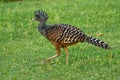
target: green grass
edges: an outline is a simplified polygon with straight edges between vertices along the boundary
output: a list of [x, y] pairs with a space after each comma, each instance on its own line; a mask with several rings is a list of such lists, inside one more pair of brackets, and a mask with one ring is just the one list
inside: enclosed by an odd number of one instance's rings
[[[11, 2], [3, 3], [5, 2], [0, 2], [0, 80], [119, 80], [120, 78], [120, 9], [120, 0], [65, 0], [33, 0], [29, 1], [25, 1]], [[31, 18], [34, 17], [34, 11], [38, 9], [42, 9], [48, 13], [49, 17], [47, 24], [64, 23], [73, 25], [79, 28], [84, 31], [87, 35], [93, 36], [97, 38], [101, 39], [105, 41], [110, 45], [111, 49], [112, 50], [105, 50], [91, 45], [86, 43], [80, 43], [76, 45], [69, 47], [68, 46], [69, 52], [69, 64], [65, 66], [65, 53], [62, 49], [62, 53], [60, 57], [51, 61], [46, 64], [40, 64], [40, 61], [49, 57], [55, 54], [55, 50], [51, 43], [41, 35], [40, 34], [37, 29], [38, 22], [32, 21]], [[98, 36], [95, 34], [102, 34], [102, 36]]]

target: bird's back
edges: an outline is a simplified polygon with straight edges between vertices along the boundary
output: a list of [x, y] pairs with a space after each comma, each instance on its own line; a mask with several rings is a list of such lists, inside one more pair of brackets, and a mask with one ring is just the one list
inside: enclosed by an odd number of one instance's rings
[[67, 46], [78, 42], [83, 42], [85, 40], [86, 36], [83, 32], [84, 31], [82, 31], [79, 29], [73, 26], [66, 24], [56, 24], [52, 26], [47, 28], [46, 31], [46, 35], [48, 36], [46, 36], [50, 41], [59, 43], [59, 44]]

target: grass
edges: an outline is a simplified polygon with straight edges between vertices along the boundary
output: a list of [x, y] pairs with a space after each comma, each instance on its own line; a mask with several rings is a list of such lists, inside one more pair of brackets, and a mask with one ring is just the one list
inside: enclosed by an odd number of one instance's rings
[[[0, 80], [119, 80], [120, 78], [120, 27], [120, 9], [119, 11], [120, 5], [119, 6], [120, 2], [119, 0], [78, 0], [73, 1], [71, 0], [36, 0], [32, 0], [30, 1], [23, 1], [11, 2], [3, 3], [5, 2], [0, 2]], [[46, 64], [40, 65], [40, 61], [55, 54], [55, 50], [51, 43], [41, 35], [40, 34], [37, 29], [38, 22], [32, 21], [31, 18], [34, 17], [34, 11], [38, 9], [42, 9], [48, 13], [49, 17], [47, 24], [63, 23], [70, 24], [76, 26], [82, 30], [87, 34], [103, 40], [110, 44], [111, 50], [105, 50], [91, 45], [86, 43], [80, 43], [76, 45], [69, 47], [69, 54], [70, 52], [69, 61], [69, 65], [65, 65], [65, 53], [62, 49], [62, 53], [60, 57], [51, 61]], [[97, 34], [102, 34], [102, 36], [97, 36]]]

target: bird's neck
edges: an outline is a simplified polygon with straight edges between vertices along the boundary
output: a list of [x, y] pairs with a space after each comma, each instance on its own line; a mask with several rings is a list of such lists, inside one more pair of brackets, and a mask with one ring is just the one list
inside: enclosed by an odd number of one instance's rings
[[44, 22], [40, 22], [38, 27], [41, 28], [45, 28], [46, 27], [46, 23]]
[[46, 22], [40, 22], [40, 25], [44, 25], [42, 26], [46, 25]]
[[46, 36], [46, 24], [45, 23], [41, 23], [38, 25], [38, 29], [40, 33], [44, 36]]

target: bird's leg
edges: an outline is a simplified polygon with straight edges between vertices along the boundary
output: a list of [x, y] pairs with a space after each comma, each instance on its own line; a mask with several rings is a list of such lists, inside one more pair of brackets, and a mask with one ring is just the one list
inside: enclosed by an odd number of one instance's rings
[[41, 62], [42, 63], [44, 63], [51, 60], [52, 59], [58, 57], [58, 55], [53, 55], [55, 56], [50, 57], [47, 59]]
[[69, 55], [67, 47], [62, 48], [65, 50], [66, 54], [66, 66], [68, 63], [68, 57]]
[[56, 57], [60, 56], [61, 52], [60, 54], [60, 48], [56, 48], [56, 55], [53, 56], [48, 58], [49, 59], [47, 59], [41, 62], [44, 63], [51, 60], [52, 59], [56, 58]]

